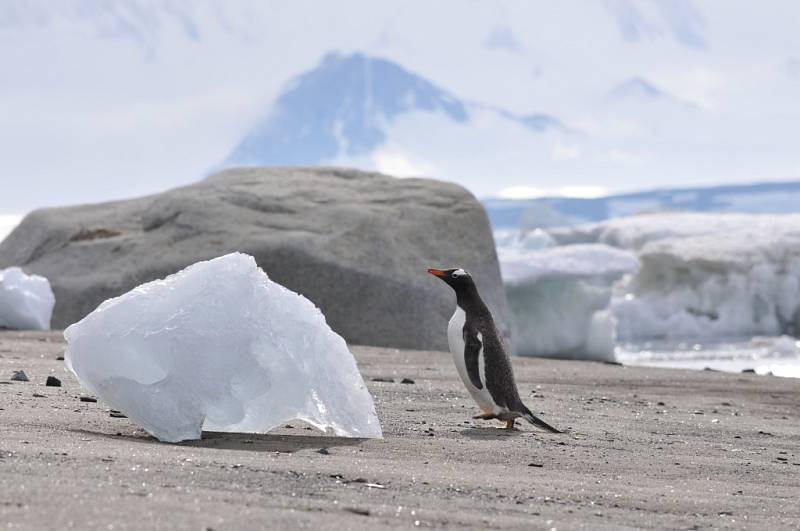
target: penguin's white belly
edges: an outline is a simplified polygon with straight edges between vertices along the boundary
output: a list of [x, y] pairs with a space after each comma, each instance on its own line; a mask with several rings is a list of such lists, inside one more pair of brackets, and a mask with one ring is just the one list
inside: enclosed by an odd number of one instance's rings
[[458, 307], [448, 323], [448, 341], [450, 350], [459, 375], [463, 383], [475, 401], [482, 410], [487, 413], [497, 414], [501, 413], [503, 408], [498, 407], [494, 402], [485, 384], [485, 362], [482, 344], [478, 360], [480, 380], [482, 384], [482, 390], [473, 385], [466, 368], [465, 355], [465, 344], [463, 332], [466, 316], [462, 308]]

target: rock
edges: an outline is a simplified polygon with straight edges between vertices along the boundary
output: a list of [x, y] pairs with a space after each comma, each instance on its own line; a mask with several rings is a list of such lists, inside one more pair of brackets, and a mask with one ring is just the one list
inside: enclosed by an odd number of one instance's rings
[[16, 265], [49, 278], [56, 297], [52, 328], [63, 328], [83, 318], [104, 300], [120, 295], [145, 282], [170, 275], [191, 264], [237, 250], [254, 256], [271, 279], [309, 298], [324, 312], [331, 327], [351, 343], [419, 349], [447, 350], [446, 324], [456, 305], [451, 291], [425, 272], [427, 267], [464, 267], [472, 273], [504, 336], [508, 336], [507, 308], [491, 231], [484, 209], [470, 193], [457, 185], [425, 179], [396, 179], [378, 174], [334, 168], [250, 168], [224, 171], [195, 184], [148, 197], [92, 205], [40, 210], [30, 213], [0, 245], [0, 267]]
[[403, 378], [400, 383], [403, 384], [415, 384], [415, 382], [413, 379], [407, 378]]
[[93, 397], [83, 396], [82, 396], [78, 399], [82, 402], [92, 403], [96, 403], [97, 401], [97, 399]]
[[61, 381], [57, 378], [52, 376], [48, 376], [45, 385], [48, 386], [57, 387], [61, 387]]
[[12, 381], [28, 382], [30, 380], [29, 379], [23, 370], [19, 370], [17, 371], [13, 371], [13, 373], [10, 379]]

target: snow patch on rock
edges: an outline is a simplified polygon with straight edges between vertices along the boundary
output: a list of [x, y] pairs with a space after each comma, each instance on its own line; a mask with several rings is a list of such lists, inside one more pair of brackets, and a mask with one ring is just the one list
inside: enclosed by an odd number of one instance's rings
[[55, 301], [55, 297], [47, 278], [37, 275], [27, 275], [17, 266], [0, 270], [0, 328], [5, 328], [23, 330], [49, 330]]

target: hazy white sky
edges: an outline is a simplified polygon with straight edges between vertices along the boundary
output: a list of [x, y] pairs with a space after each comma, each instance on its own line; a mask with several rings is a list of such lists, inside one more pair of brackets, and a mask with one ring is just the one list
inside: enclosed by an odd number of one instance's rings
[[359, 51], [393, 60], [462, 99], [523, 113], [553, 114], [569, 128], [569, 133], [530, 138], [481, 116], [467, 129], [441, 128], [441, 142], [413, 142], [422, 127], [445, 127], [429, 117], [413, 117], [393, 125], [393, 142], [365, 163], [387, 171], [424, 174], [463, 183], [480, 196], [500, 194], [512, 196], [559, 192], [589, 194], [672, 185], [694, 185], [788, 179], [800, 177], [800, 150], [796, 149], [800, 116], [800, 1], [705, 0], [507, 1], [305, 1], [7, 0], [0, 4], [0, 214], [19, 214], [36, 207], [86, 202], [151, 193], [196, 180], [222, 159], [269, 106], [291, 77], [313, 67], [328, 50]]

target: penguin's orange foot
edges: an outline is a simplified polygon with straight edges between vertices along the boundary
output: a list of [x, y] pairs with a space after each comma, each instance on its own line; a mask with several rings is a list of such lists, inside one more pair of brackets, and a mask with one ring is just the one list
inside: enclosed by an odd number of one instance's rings
[[505, 429], [511, 430], [512, 429], [516, 429], [514, 428], [515, 420], [513, 419], [506, 421], [506, 425]]
[[495, 415], [491, 413], [484, 413], [477, 415], [473, 416], [473, 419], [491, 420], [496, 418], [496, 415]]

